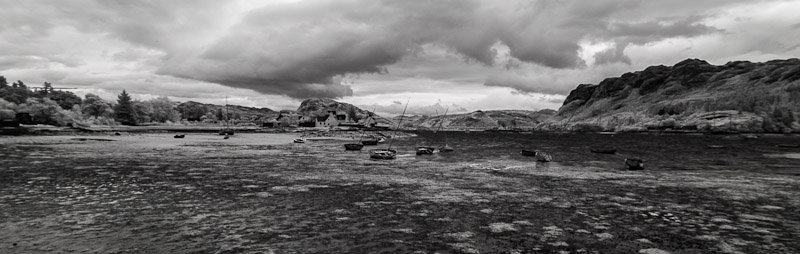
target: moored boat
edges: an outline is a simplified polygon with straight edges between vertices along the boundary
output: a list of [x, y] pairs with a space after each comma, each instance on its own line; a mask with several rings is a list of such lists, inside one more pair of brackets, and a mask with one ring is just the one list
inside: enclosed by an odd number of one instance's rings
[[[396, 157], [397, 151], [391, 149], [397, 133], [397, 130], [400, 128], [403, 118], [408, 106], [408, 101], [395, 129], [391, 140], [387, 149], [375, 149], [370, 151], [370, 158], [377, 159], [395, 159]], [[410, 102], [410, 97], [409, 100]]]
[[453, 148], [448, 145], [446, 145], [442, 147], [438, 150], [441, 152], [453, 152], [454, 150]]
[[185, 134], [177, 134], [179, 135], [174, 135], [174, 138], [179, 139], [185, 138]]
[[299, 138], [295, 139], [292, 141], [295, 143], [305, 143], [305, 139]]
[[642, 160], [640, 159], [634, 158], [630, 158], [632, 159], [625, 159], [624, 164], [627, 170], [644, 170], [644, 164]]
[[367, 140], [362, 140], [361, 143], [363, 145], [371, 146], [374, 145], [378, 145], [378, 140], [376, 139], [365, 139]]
[[397, 154], [396, 150], [388, 149], [376, 149], [370, 151], [370, 158], [377, 159], [395, 159]]
[[435, 149], [435, 148], [427, 146], [420, 146], [416, 148], [416, 154], [419, 155], [430, 155], [434, 153]]
[[524, 156], [530, 156], [535, 157], [537, 161], [542, 162], [549, 162], [553, 160], [553, 159], [552, 155], [546, 152], [539, 151], [523, 150], [525, 149], [521, 150], [520, 154]]
[[365, 146], [363, 144], [351, 143], [347, 143], [349, 144], [345, 144], [344, 146], [346, 150], [354, 151], [359, 150], [363, 150], [361, 149]]
[[618, 149], [612, 148], [590, 148], [590, 152], [594, 153], [607, 154], [616, 154], [617, 150]]

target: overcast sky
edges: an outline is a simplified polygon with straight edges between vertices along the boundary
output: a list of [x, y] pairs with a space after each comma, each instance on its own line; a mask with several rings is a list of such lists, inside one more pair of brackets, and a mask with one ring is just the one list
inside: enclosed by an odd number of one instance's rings
[[383, 112], [397, 112], [410, 97], [412, 113], [432, 113], [449, 107], [452, 112], [494, 109], [557, 109], [571, 89], [582, 83], [598, 83], [601, 79], [659, 64], [672, 65], [686, 58], [701, 58], [718, 65], [733, 60], [762, 61], [797, 57], [800, 53], [800, 1], [682, 0], [658, 1], [636, 0], [548, 1], [522, 0], [302, 0], [298, 1], [232, 0], [166, 1], [0, 0], [0, 75], [32, 85], [48, 81], [59, 87], [72, 87], [77, 94], [94, 93], [111, 100], [123, 89], [142, 99], [165, 95], [180, 101], [191, 100], [221, 104], [228, 95], [231, 104], [294, 110], [304, 98], [327, 97]]

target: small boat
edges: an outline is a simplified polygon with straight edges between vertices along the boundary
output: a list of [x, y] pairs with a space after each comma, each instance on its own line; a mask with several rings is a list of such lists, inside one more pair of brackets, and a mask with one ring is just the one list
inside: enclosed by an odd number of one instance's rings
[[430, 155], [434, 153], [435, 149], [435, 148], [427, 146], [420, 146], [416, 148], [416, 154], [419, 155]]
[[644, 164], [642, 160], [633, 158], [634, 159], [625, 159], [624, 163], [627, 170], [644, 170]]
[[295, 143], [305, 143], [305, 139], [299, 138], [295, 139], [292, 141]]
[[534, 156], [536, 155], [536, 151], [526, 150], [522, 149], [524, 150], [521, 150], [520, 154], [524, 156]]
[[227, 136], [231, 135], [234, 135], [234, 130], [230, 128], [230, 119], [228, 118], [229, 112], [227, 99], [227, 95], [226, 97], [225, 114], [223, 117], [225, 121], [225, 123], [224, 128], [219, 131], [217, 135], [226, 135], [225, 139], [226, 139], [230, 138]]
[[[392, 138], [387, 149], [375, 149], [370, 151], [370, 158], [375, 159], [395, 159], [396, 157], [397, 151], [391, 149], [395, 138]], [[399, 120], [397, 126], [394, 131], [392, 137], [395, 137], [399, 128], [400, 128], [403, 118], [408, 106], [408, 101]], [[410, 102], [410, 97], [409, 100]]]
[[707, 145], [707, 148], [712, 149], [718, 149], [725, 148], [725, 146], [721, 145]]
[[228, 135], [226, 133], [223, 139], [228, 139], [231, 137]]
[[553, 160], [552, 155], [548, 153], [540, 151], [536, 151], [524, 150], [525, 149], [521, 150], [520, 154], [524, 156], [531, 156], [536, 157], [536, 160], [542, 162], [549, 162]]
[[788, 148], [800, 148], [800, 144], [780, 144], [776, 145], [777, 147]]
[[116, 133], [113, 135], [117, 136], [121, 136], [122, 135], [118, 132], [114, 132]]
[[383, 137], [380, 138], [376, 141], [379, 143], [383, 143], [387, 140]]
[[590, 148], [590, 152], [594, 153], [607, 154], [616, 154], [617, 150], [618, 149], [610, 148]]
[[347, 144], [344, 145], [344, 146], [346, 150], [354, 151], [359, 150], [363, 150], [361, 149], [365, 146], [363, 144], [351, 143]]
[[179, 139], [185, 138], [185, 134], [180, 134], [178, 135], [174, 135], [174, 138]]
[[376, 149], [370, 151], [370, 158], [375, 159], [395, 159], [397, 154], [396, 150], [388, 149]]
[[454, 150], [453, 148], [448, 145], [446, 145], [442, 147], [438, 150], [441, 152], [453, 152]]
[[366, 145], [372, 146], [373, 145], [378, 145], [378, 140], [376, 139], [366, 139], [368, 140], [363, 140], [362, 139], [361, 144]]

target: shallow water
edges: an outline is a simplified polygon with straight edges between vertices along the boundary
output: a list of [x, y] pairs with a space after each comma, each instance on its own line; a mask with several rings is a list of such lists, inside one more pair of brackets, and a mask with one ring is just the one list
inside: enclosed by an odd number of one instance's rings
[[[449, 144], [458, 151], [451, 154], [439, 154], [439, 156], [425, 157], [435, 161], [453, 163], [498, 158], [533, 161], [533, 158], [519, 155], [520, 149], [546, 151], [554, 156], [557, 163], [566, 165], [599, 166], [614, 168], [622, 168], [624, 158], [639, 158], [644, 160], [648, 170], [693, 170], [716, 169], [754, 171], [796, 175], [800, 173], [800, 160], [794, 158], [800, 152], [800, 148], [787, 148], [777, 147], [778, 144], [800, 144], [800, 135], [764, 135], [757, 139], [747, 139], [737, 140], [739, 135], [708, 135], [604, 134], [581, 134], [519, 133], [475, 132], [468, 133], [460, 132], [416, 132], [418, 136], [397, 142], [396, 147], [402, 153], [411, 154], [415, 145], [429, 145], [440, 146], [444, 144], [445, 134]], [[613, 155], [590, 153], [590, 147], [617, 148], [617, 154]], [[707, 145], [720, 145], [724, 148], [708, 148]]]
[[[752, 140], [732, 140], [725, 136], [676, 136], [571, 134], [447, 133], [455, 152], [430, 156], [414, 156], [414, 145], [436, 145], [443, 141], [441, 133], [420, 132], [416, 137], [400, 139], [393, 145], [401, 153], [395, 161], [369, 160], [367, 150], [350, 152], [342, 146], [350, 140], [310, 140], [304, 144], [291, 144], [292, 134], [238, 134], [227, 140], [212, 134], [193, 134], [180, 141], [162, 133], [119, 137], [97, 136], [115, 141], [81, 141], [62, 136], [0, 137], [0, 253], [47, 253], [51, 252], [108, 253], [444, 253], [642, 253], [664, 251], [679, 253], [799, 253], [800, 245], [800, 182], [798, 160], [786, 155], [797, 151], [774, 145], [799, 142], [797, 137], [773, 136]], [[553, 153], [556, 162], [540, 164], [518, 154], [520, 149], [540, 149]], [[649, 170], [632, 172], [619, 170], [622, 157], [635, 156], [645, 159]], [[588, 153], [588, 146], [615, 145], [621, 156]], [[708, 144], [725, 145], [725, 149], [707, 149]]]

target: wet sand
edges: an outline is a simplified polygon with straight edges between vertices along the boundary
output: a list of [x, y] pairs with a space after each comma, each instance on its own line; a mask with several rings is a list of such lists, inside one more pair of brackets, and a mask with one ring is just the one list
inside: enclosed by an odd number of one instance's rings
[[367, 151], [343, 152], [344, 140], [311, 140], [304, 144], [292, 144], [293, 134], [238, 134], [227, 140], [212, 134], [188, 134], [185, 139], [173, 139], [171, 134], [147, 134], [127, 136], [50, 136], [0, 137], [0, 253], [76, 252], [81, 253], [414, 253], [800, 253], [800, 176], [752, 170], [673, 170], [621, 171], [606, 164], [538, 163], [520, 156], [486, 157], [455, 153], [425, 157], [403, 154], [393, 161], [368, 160]]

